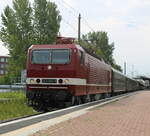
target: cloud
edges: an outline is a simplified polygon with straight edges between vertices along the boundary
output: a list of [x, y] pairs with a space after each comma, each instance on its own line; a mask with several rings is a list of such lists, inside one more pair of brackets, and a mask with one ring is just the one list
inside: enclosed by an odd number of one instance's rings
[[117, 63], [123, 67], [124, 62], [127, 62], [129, 69], [129, 73], [131, 76], [132, 66], [133, 65], [135, 65], [134, 68], [137, 73], [142, 73], [142, 74], [149, 71], [150, 67], [150, 66], [148, 63], [149, 59], [150, 43], [150, 37], [149, 39], [150, 31], [150, 24], [148, 23], [143, 24], [141, 23], [137, 23], [136, 21], [128, 20], [123, 20], [120, 18], [115, 17], [111, 16], [112, 17], [108, 17], [101, 19], [98, 20], [100, 21], [91, 21], [90, 24], [93, 24], [93, 29], [96, 30], [102, 30], [108, 32], [109, 38], [110, 38], [110, 42], [114, 42], [115, 44], [115, 46], [114, 57]]

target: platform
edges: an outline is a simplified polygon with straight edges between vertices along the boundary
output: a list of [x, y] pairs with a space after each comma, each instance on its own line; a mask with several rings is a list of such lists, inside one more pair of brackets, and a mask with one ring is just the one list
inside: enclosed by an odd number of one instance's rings
[[150, 136], [150, 91], [141, 91], [135, 95], [125, 98], [115, 102], [109, 104], [102, 107], [98, 107], [91, 110], [85, 114], [82, 115], [78, 117], [55, 125], [50, 127], [46, 130], [41, 131], [34, 134], [31, 136], [85, 136]]

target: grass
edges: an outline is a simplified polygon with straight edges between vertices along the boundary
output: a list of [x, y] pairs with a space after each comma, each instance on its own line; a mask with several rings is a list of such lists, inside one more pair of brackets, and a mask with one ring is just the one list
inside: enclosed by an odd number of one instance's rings
[[25, 93], [22, 91], [14, 91], [12, 92], [0, 92], [0, 100], [2, 98], [15, 99], [24, 99], [25, 97]]
[[33, 108], [27, 106], [26, 101], [27, 103], [26, 98], [24, 92], [20, 91], [15, 91], [17, 92], [1, 92], [0, 95], [0, 121], [11, 119], [24, 116], [29, 115], [31, 115], [37, 113], [37, 112], [32, 109]]

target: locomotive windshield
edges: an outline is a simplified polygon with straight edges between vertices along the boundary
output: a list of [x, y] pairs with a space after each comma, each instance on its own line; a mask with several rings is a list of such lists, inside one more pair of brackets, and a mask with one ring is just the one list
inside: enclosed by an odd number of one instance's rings
[[34, 50], [32, 53], [32, 63], [35, 64], [68, 64], [70, 61], [70, 50], [68, 49], [54, 49], [46, 50], [42, 49], [44, 50]]
[[69, 50], [63, 49], [54, 49], [56, 50], [52, 50], [52, 64], [64, 64], [69, 63], [70, 59], [69, 55], [70, 57], [70, 53]]
[[49, 64], [50, 62], [50, 52], [47, 50], [35, 50], [34, 52], [33, 50], [32, 56], [32, 60], [33, 64]]

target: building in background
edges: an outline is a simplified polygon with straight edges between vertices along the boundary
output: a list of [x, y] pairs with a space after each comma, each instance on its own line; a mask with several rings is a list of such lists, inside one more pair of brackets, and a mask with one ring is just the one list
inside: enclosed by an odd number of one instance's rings
[[0, 76], [2, 76], [6, 74], [7, 72], [6, 67], [7, 69], [8, 59], [10, 57], [6, 56], [0, 56]]

